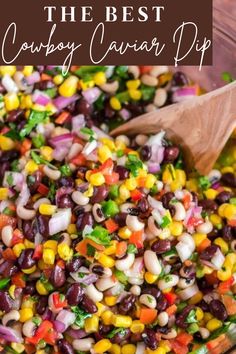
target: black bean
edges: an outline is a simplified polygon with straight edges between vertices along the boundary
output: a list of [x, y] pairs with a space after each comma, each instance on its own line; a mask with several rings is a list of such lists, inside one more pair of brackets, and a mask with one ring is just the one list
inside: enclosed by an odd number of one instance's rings
[[149, 207], [149, 205], [147, 199], [143, 197], [143, 198], [140, 199], [137, 204], [137, 208], [142, 212], [140, 213], [146, 213], [148, 211]]
[[11, 311], [13, 304], [13, 302], [9, 295], [7, 291], [0, 291], [0, 310], [7, 312]]
[[16, 150], [11, 150], [3, 152], [0, 158], [0, 162], [3, 163], [3, 162], [7, 162], [17, 159], [19, 155], [19, 152]]
[[152, 286], [148, 286], [143, 288], [142, 289], [142, 294], [148, 294], [153, 296], [157, 299], [159, 299], [160, 295], [161, 297], [161, 293], [160, 290], [156, 287]]
[[158, 346], [158, 342], [157, 340], [155, 331], [152, 329], [146, 328], [144, 332], [142, 334], [142, 338], [146, 346], [152, 350], [156, 350]]
[[83, 309], [87, 312], [92, 313], [90, 314], [96, 313], [98, 309], [97, 308], [96, 304], [86, 295], [83, 295], [82, 301], [81, 304], [80, 304]]
[[0, 158], [0, 181], [1, 183], [3, 179], [6, 171], [10, 170], [10, 163], [8, 162], [4, 162], [2, 163]]
[[86, 226], [91, 226], [91, 228], [94, 224], [94, 220], [93, 215], [89, 212], [85, 212], [84, 214], [80, 215], [79, 216], [77, 220], [76, 225], [78, 231], [82, 231], [85, 227]]
[[150, 146], [146, 145], [144, 145], [140, 150], [140, 154], [141, 158], [143, 161], [147, 161], [151, 159], [152, 155], [152, 151]]
[[23, 116], [24, 112], [24, 111], [19, 109], [17, 110], [13, 110], [10, 112], [9, 113], [7, 117], [7, 121], [10, 122], [15, 122], [20, 118]]
[[73, 208], [74, 206], [74, 204], [70, 196], [68, 195], [64, 195], [60, 198], [59, 199], [58, 203], [57, 201], [57, 206], [60, 208]]
[[74, 179], [71, 177], [66, 177], [65, 176], [61, 177], [58, 181], [59, 185], [62, 187], [72, 187], [73, 189], [74, 185]]
[[79, 269], [84, 263], [84, 258], [77, 256], [75, 257], [73, 257], [70, 261], [66, 263], [66, 269], [70, 272], [77, 272]]
[[166, 252], [170, 250], [171, 248], [171, 242], [168, 240], [163, 240], [159, 239], [153, 243], [151, 247], [152, 251], [156, 252], [157, 254], [161, 254]]
[[198, 204], [198, 205], [202, 207], [204, 211], [209, 212], [215, 212], [218, 208], [218, 207], [217, 203], [213, 200], [207, 199], [203, 199], [205, 200], [200, 200]]
[[76, 113], [80, 113], [86, 116], [87, 116], [91, 115], [92, 111], [92, 106], [83, 98], [81, 98], [76, 104]]
[[195, 192], [191, 192], [192, 196], [192, 200], [194, 203], [198, 203], [198, 196]]
[[35, 294], [36, 292], [35, 282], [31, 281], [29, 281], [26, 283], [26, 287], [23, 289], [24, 293], [24, 294], [31, 295], [31, 296]]
[[8, 260], [4, 260], [4, 261], [0, 266], [0, 274], [4, 276], [5, 277], [10, 277], [16, 273], [17, 273], [18, 269], [18, 268], [14, 263], [14, 261]]
[[156, 309], [161, 312], [161, 311], [165, 311], [168, 306], [168, 302], [166, 298], [165, 298], [163, 294], [160, 294], [159, 298], [157, 300], [157, 304]]
[[206, 236], [209, 238], [213, 241], [214, 240], [218, 237], [221, 237], [221, 230], [219, 230], [215, 228], [213, 228], [213, 230]]
[[169, 147], [165, 147], [164, 154], [164, 162], [172, 163], [176, 160], [179, 155], [179, 148], [176, 146], [167, 146]]
[[189, 81], [186, 75], [182, 72], [179, 71], [177, 72], [173, 75], [172, 81], [172, 85], [175, 86], [184, 86], [189, 84]]
[[223, 239], [227, 242], [228, 242], [232, 241], [233, 237], [232, 227], [228, 225], [225, 225], [222, 229], [221, 231]]
[[105, 336], [107, 334], [112, 330], [112, 326], [110, 325], [106, 325], [102, 323], [100, 323], [99, 326], [99, 333], [101, 336]]
[[161, 202], [162, 202], [165, 209], [168, 209], [169, 208], [169, 204], [172, 199], [176, 197], [175, 196], [173, 192], [168, 192], [164, 194], [163, 194], [161, 198]]
[[219, 300], [212, 300], [209, 305], [210, 312], [213, 316], [222, 321], [224, 321], [226, 320], [228, 316], [226, 308], [223, 303]]
[[55, 86], [55, 85], [52, 80], [44, 80], [39, 82], [38, 82], [34, 84], [34, 89], [42, 90], [51, 89], [49, 88], [54, 88]]
[[68, 304], [72, 306], [76, 306], [77, 305], [82, 301], [84, 292], [83, 289], [79, 283], [75, 283], [71, 285], [70, 286], [66, 294], [66, 297], [68, 301]]
[[116, 223], [118, 223], [119, 227], [123, 227], [126, 226], [126, 218], [128, 214], [129, 213], [121, 212], [117, 214], [116, 214], [114, 218]]
[[60, 288], [61, 287], [65, 284], [66, 280], [65, 272], [62, 268], [57, 265], [53, 268], [51, 275], [50, 276], [50, 281], [52, 285], [56, 288]]
[[192, 265], [188, 266], [183, 266], [181, 270], [181, 276], [183, 276], [185, 278], [191, 279], [195, 278], [196, 274], [196, 270], [194, 266]]
[[35, 259], [32, 258], [35, 250], [27, 248], [29, 249], [27, 249], [23, 250], [20, 255], [18, 259], [18, 263], [22, 270], [23, 269], [28, 269], [33, 267], [36, 263]]
[[39, 315], [42, 315], [45, 311], [48, 305], [48, 296], [40, 296], [39, 300], [38, 301], [36, 306], [36, 310]]
[[27, 178], [27, 184], [30, 190], [31, 194], [32, 194], [36, 192], [42, 180], [42, 173], [39, 171], [37, 171], [32, 174], [33, 175], [28, 175]]
[[120, 180], [124, 180], [128, 178], [129, 176], [129, 170], [123, 166], [118, 165], [118, 166], [115, 167], [115, 172], [119, 174], [119, 178]]
[[199, 307], [205, 312], [209, 312], [209, 307], [206, 301], [202, 300], [196, 305]]
[[139, 247], [141, 248], [138, 248], [136, 253], [135, 254], [136, 259], [138, 257], [142, 257], [143, 256], [145, 251], [144, 247]]
[[142, 338], [141, 333], [132, 333], [129, 339], [130, 343], [137, 344], [137, 342], [141, 342], [142, 340]]
[[94, 265], [92, 268], [92, 272], [100, 276], [102, 276], [104, 273], [104, 267], [100, 265]]
[[184, 329], [188, 327], [189, 325], [186, 321], [186, 319], [191, 310], [195, 309], [193, 305], [187, 305], [180, 313], [176, 315], [176, 320], [175, 322], [177, 326]]
[[230, 192], [224, 191], [220, 193], [216, 196], [216, 198], [215, 199], [217, 203], [221, 204], [229, 202], [230, 199], [232, 195]]
[[96, 203], [100, 203], [105, 200], [109, 193], [109, 192], [108, 188], [104, 185], [97, 187], [94, 188], [94, 193], [90, 200], [91, 203], [94, 204]]
[[77, 177], [83, 180], [85, 179], [85, 175], [88, 169], [88, 167], [83, 166], [79, 166], [77, 169]]
[[111, 339], [111, 342], [115, 344], [119, 344], [129, 339], [131, 334], [131, 333], [130, 329], [127, 328], [125, 329], [121, 332], [116, 333]]
[[208, 293], [212, 292], [213, 288], [213, 286], [209, 284], [207, 280], [204, 278], [200, 278], [202, 279], [197, 279], [197, 284], [199, 288], [204, 294], [208, 294]]
[[38, 231], [44, 238], [47, 238], [49, 234], [49, 217], [44, 215], [39, 215], [36, 219]]
[[24, 235], [29, 241], [34, 241], [35, 236], [37, 232], [37, 226], [35, 220], [26, 220], [28, 221], [23, 221], [22, 227]]
[[219, 248], [217, 245], [213, 245], [209, 246], [200, 253], [200, 259], [203, 260], [210, 261], [215, 254], [216, 252]]
[[58, 348], [59, 349], [61, 353], [66, 354], [75, 354], [75, 352], [72, 346], [69, 342], [64, 339], [61, 339], [57, 342]]
[[136, 297], [132, 294], [128, 294], [127, 296], [122, 299], [119, 305], [119, 311], [121, 314], [125, 314], [132, 309], [135, 303], [136, 299]]
[[221, 181], [224, 185], [235, 188], [236, 186], [236, 178], [234, 174], [229, 172], [224, 174], [223, 174], [221, 178]]

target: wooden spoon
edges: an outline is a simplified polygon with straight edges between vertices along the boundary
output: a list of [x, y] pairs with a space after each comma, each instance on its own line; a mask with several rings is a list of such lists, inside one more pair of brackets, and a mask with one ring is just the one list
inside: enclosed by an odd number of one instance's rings
[[199, 173], [205, 175], [210, 172], [221, 152], [236, 126], [236, 82], [201, 96], [168, 106], [156, 111], [142, 115], [117, 128], [110, 133], [114, 136], [124, 134], [130, 136], [138, 134], [152, 134], [164, 130], [168, 138], [174, 143], [183, 147], [184, 156], [188, 169], [196, 168]]

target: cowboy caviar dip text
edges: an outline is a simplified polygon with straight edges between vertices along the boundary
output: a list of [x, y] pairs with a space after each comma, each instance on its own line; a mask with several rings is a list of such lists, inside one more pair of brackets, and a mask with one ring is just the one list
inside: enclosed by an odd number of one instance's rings
[[134, 140], [122, 135], [112, 139], [107, 133], [110, 128], [144, 112], [199, 94], [198, 86], [192, 85], [183, 73], [169, 74], [167, 67], [72, 67], [67, 77], [62, 76], [60, 67], [2, 66], [0, 70], [0, 105], [0, 237], [0, 353], [70, 354], [99, 353], [126, 354], [205, 353], [216, 345], [236, 321], [236, 205], [235, 188], [236, 146], [230, 145], [222, 155], [216, 167], [208, 176], [186, 175], [179, 147], [171, 145], [163, 132], [151, 137], [139, 134]]

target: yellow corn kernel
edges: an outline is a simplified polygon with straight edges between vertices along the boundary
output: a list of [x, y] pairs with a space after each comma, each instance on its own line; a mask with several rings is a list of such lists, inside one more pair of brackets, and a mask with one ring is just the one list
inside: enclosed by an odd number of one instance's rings
[[64, 261], [69, 261], [73, 256], [73, 250], [71, 249], [70, 248], [67, 244], [63, 243], [62, 243], [58, 245], [58, 253], [61, 259], [66, 260]]
[[105, 267], [110, 268], [114, 267], [115, 263], [115, 260], [111, 257], [104, 254], [99, 254], [98, 258], [98, 262]]
[[34, 316], [33, 312], [31, 308], [26, 308], [19, 310], [20, 316], [20, 317], [19, 321], [23, 323], [29, 320]]
[[59, 88], [59, 92], [61, 96], [65, 97], [69, 97], [73, 96], [76, 92], [77, 91], [77, 87], [79, 80], [77, 77], [72, 75], [66, 79], [65, 80], [61, 85]]
[[8, 290], [9, 294], [12, 299], [15, 299], [15, 292], [16, 286], [15, 285], [11, 285]]
[[38, 104], [33, 104], [32, 109], [36, 111], [42, 112], [46, 111], [46, 110], [45, 106]]
[[111, 139], [107, 138], [102, 138], [100, 139], [99, 139], [102, 143], [108, 147], [111, 151], [115, 151], [116, 150], [116, 146], [115, 144]]
[[223, 238], [219, 237], [218, 239], [217, 237], [214, 241], [214, 244], [218, 245], [221, 249], [222, 253], [226, 254], [227, 253], [229, 249], [228, 245], [224, 240]]
[[198, 303], [202, 300], [203, 296], [203, 293], [200, 291], [199, 291], [189, 300], [189, 304], [194, 305]]
[[154, 175], [150, 174], [148, 174], [146, 178], [145, 185], [145, 186], [147, 189], [151, 189], [154, 185], [156, 181], [156, 177]]
[[48, 291], [45, 287], [43, 283], [39, 280], [36, 282], [36, 288], [37, 292], [41, 295], [48, 295], [49, 292]]
[[208, 273], [208, 275], [213, 273], [214, 269], [210, 267], [206, 266], [203, 266], [203, 272], [206, 276]]
[[25, 170], [28, 174], [32, 174], [36, 171], [38, 170], [38, 165], [32, 160], [30, 160], [30, 162], [29, 160], [25, 166]]
[[180, 187], [182, 187], [180, 182], [176, 180], [172, 181], [174, 182], [171, 182], [170, 188], [172, 193], [173, 192], [174, 192], [180, 189], [182, 188]]
[[112, 109], [119, 111], [117, 110], [121, 110], [122, 107], [120, 102], [116, 97], [112, 97], [110, 100], [110, 104], [111, 108], [114, 108]]
[[207, 235], [206, 234], [198, 233], [194, 233], [192, 236], [196, 246], [197, 248], [202, 242], [203, 241], [207, 238]]
[[100, 186], [104, 184], [105, 183], [105, 179], [102, 173], [100, 172], [96, 172], [98, 173], [91, 174], [89, 178], [90, 183], [94, 186]]
[[113, 240], [112, 242], [111, 240], [111, 245], [104, 250], [104, 254], [110, 256], [108, 255], [112, 255], [116, 253], [117, 245], [117, 241]]
[[19, 257], [22, 251], [26, 248], [24, 244], [25, 243], [19, 243], [15, 245], [14, 245], [13, 249], [12, 247], [13, 252], [17, 258], [18, 257]]
[[119, 237], [123, 239], [129, 239], [132, 234], [131, 230], [126, 226], [125, 226], [121, 228], [120, 228], [118, 232]]
[[105, 145], [103, 145], [98, 148], [98, 157], [100, 162], [103, 163], [107, 160], [107, 159], [112, 158], [112, 153], [109, 147]]
[[225, 281], [229, 279], [230, 279], [231, 275], [232, 277], [232, 272], [230, 268], [226, 267], [228, 268], [224, 267], [224, 269], [218, 270], [217, 273], [217, 278], [221, 281]]
[[1, 135], [0, 136], [0, 150], [6, 151], [11, 150], [15, 147], [15, 144], [13, 140], [5, 136]]
[[229, 220], [236, 219], [236, 206], [232, 204], [229, 204], [225, 207], [224, 212], [224, 216]]
[[224, 217], [224, 214], [225, 208], [230, 204], [224, 203], [220, 205], [218, 209], [218, 213], [220, 217]]
[[57, 113], [57, 109], [53, 104], [49, 102], [45, 107], [47, 112], [48, 112], [49, 116], [53, 115], [53, 114]]
[[145, 352], [145, 354], [166, 354], [166, 352], [165, 348], [159, 347], [155, 350], [152, 350], [148, 348]]
[[121, 347], [117, 344], [112, 344], [112, 346], [108, 351], [109, 353], [114, 354], [121, 354]]
[[106, 306], [103, 304], [99, 302], [97, 302], [96, 305], [98, 309], [98, 310], [95, 314], [100, 317], [101, 317], [101, 314], [106, 310]]
[[48, 249], [52, 249], [55, 253], [57, 252], [57, 248], [58, 242], [55, 240], [50, 240], [46, 241], [43, 245], [43, 248]]
[[145, 281], [149, 284], [151, 284], [155, 283], [158, 278], [158, 276], [153, 274], [149, 272], [145, 272], [145, 276], [144, 274]]
[[162, 176], [162, 182], [166, 184], [171, 184], [173, 181], [172, 175], [169, 170], [170, 169], [166, 168], [165, 169]]
[[122, 184], [119, 189], [119, 197], [124, 201], [125, 201], [130, 198], [130, 192], [125, 185], [126, 184]]
[[158, 237], [163, 240], [166, 239], [168, 239], [170, 236], [171, 235], [170, 230], [169, 228], [164, 228], [161, 232]]
[[25, 239], [24, 242], [25, 247], [28, 248], [34, 249], [35, 248], [35, 244], [34, 243], [29, 241], [30, 240]]
[[25, 348], [26, 347], [22, 344], [20, 343], [16, 343], [15, 342], [11, 343], [11, 348], [18, 353], [19, 353], [19, 354], [24, 352]]
[[127, 328], [131, 327], [132, 323], [132, 318], [129, 316], [117, 315], [113, 315], [112, 320], [112, 324], [116, 327], [122, 327]]
[[92, 315], [92, 317], [86, 319], [85, 322], [85, 329], [86, 333], [90, 333], [99, 331], [98, 330], [99, 322], [99, 317], [96, 315]]
[[59, 75], [54, 76], [53, 81], [56, 85], [58, 85], [62, 84], [62, 83], [64, 79], [62, 75], [58, 74]]
[[166, 352], [166, 353], [171, 351], [171, 349], [170, 344], [168, 340], [161, 340], [159, 343], [159, 347], [164, 348]]
[[87, 81], [85, 82], [82, 80], [80, 80], [79, 83], [79, 85], [83, 91], [84, 91], [95, 86], [95, 82], [92, 80]]
[[69, 224], [68, 229], [67, 227], [67, 232], [70, 234], [76, 234], [77, 232], [76, 224]]
[[219, 215], [215, 214], [211, 214], [210, 216], [210, 220], [214, 226], [218, 227], [222, 225], [222, 219]]
[[98, 354], [102, 354], [109, 350], [112, 346], [112, 342], [111, 344], [110, 340], [106, 339], [103, 339], [99, 341], [94, 345], [93, 350]]
[[222, 328], [222, 322], [219, 320], [215, 318], [214, 318], [210, 320], [209, 320], [206, 325], [206, 328], [211, 332], [212, 332], [220, 328], [221, 326]]
[[172, 221], [172, 222], [169, 227], [169, 228], [171, 235], [178, 237], [179, 236], [183, 233], [183, 224], [180, 222], [176, 221]]
[[16, 70], [16, 66], [7, 65], [5, 66], [0, 66], [0, 75], [2, 76], [6, 75], [13, 76], [15, 74]]
[[204, 192], [204, 194], [208, 200], [209, 199], [214, 200], [216, 197], [218, 193], [217, 191], [211, 188], [207, 190]]
[[39, 349], [41, 350], [37, 350], [35, 354], [46, 354], [46, 351], [43, 349]]
[[28, 269], [22, 269], [22, 272], [26, 274], [31, 274], [35, 272], [37, 268], [35, 264], [34, 266]]
[[102, 312], [101, 317], [102, 320], [105, 325], [111, 325], [112, 323], [113, 316], [113, 312], [109, 310], [104, 310], [106, 311]]
[[53, 250], [51, 249], [44, 249], [43, 252], [43, 260], [45, 264], [53, 265], [55, 261], [55, 254]]
[[51, 268], [51, 266], [44, 263], [44, 262], [41, 258], [38, 262], [38, 267], [40, 270], [49, 269]]
[[138, 320], [134, 320], [136, 321], [133, 321], [131, 326], [130, 329], [132, 333], [142, 333], [144, 331], [145, 325]]
[[135, 190], [137, 187], [137, 183], [136, 179], [131, 177], [132, 178], [130, 178], [125, 181], [125, 185], [128, 190], [131, 191]]
[[86, 197], [90, 197], [89, 198], [94, 194], [94, 188], [90, 183], [89, 186], [87, 190], [88, 191], [86, 191], [82, 194]]
[[106, 305], [111, 307], [115, 305], [117, 300], [117, 296], [106, 296], [104, 299], [104, 300], [106, 304]]
[[127, 88], [130, 89], [134, 90], [138, 89], [139, 85], [140, 87], [141, 82], [138, 78], [137, 80], [128, 80], [126, 83]]
[[222, 174], [229, 173], [234, 173], [234, 169], [230, 166], [229, 166], [222, 168], [221, 171]]
[[131, 99], [136, 101], [140, 100], [142, 96], [142, 92], [139, 90], [133, 89], [129, 89], [128, 91], [131, 98]]
[[123, 141], [119, 140], [115, 142], [116, 150], [122, 150], [122, 151], [126, 149], [126, 145]]
[[105, 84], [107, 80], [106, 77], [105, 73], [103, 72], [99, 72], [95, 74], [93, 78], [95, 85], [99, 85], [98, 86]]
[[11, 111], [19, 108], [20, 104], [20, 103], [19, 99], [16, 93], [12, 92], [11, 93], [7, 93], [4, 97], [5, 107], [7, 111]]
[[192, 178], [187, 181], [186, 182], [186, 188], [190, 191], [197, 192], [198, 190], [198, 184], [196, 179]]
[[34, 69], [34, 67], [32, 66], [24, 66], [24, 68], [22, 72], [24, 76], [30, 76], [32, 73]]
[[57, 208], [57, 206], [48, 204], [42, 204], [39, 206], [39, 210], [40, 214], [45, 215], [51, 216], [52, 215], [56, 212]]
[[54, 150], [49, 146], [44, 146], [40, 148], [40, 152], [43, 158], [48, 161], [51, 162], [53, 159], [53, 152]]
[[185, 186], [186, 182], [186, 175], [185, 171], [180, 169], [176, 169], [176, 177], [175, 177], [178, 182], [179, 182], [182, 187]]
[[232, 269], [236, 262], [236, 254], [234, 253], [230, 253], [226, 255], [225, 259], [224, 266], [229, 268]]
[[21, 305], [21, 309], [29, 308], [33, 309], [35, 304], [35, 301], [30, 297], [28, 297], [24, 300], [23, 301]]
[[211, 313], [207, 312], [205, 312], [204, 315], [204, 321], [206, 322], [210, 321], [213, 317]]
[[121, 350], [121, 354], [135, 354], [136, 350], [136, 346], [132, 344], [126, 344], [122, 346]]
[[0, 200], [6, 200], [8, 197], [8, 188], [0, 188]]
[[204, 314], [201, 308], [199, 307], [197, 307], [196, 310], [195, 315], [196, 313], [196, 318], [199, 322], [200, 321], [204, 318]]

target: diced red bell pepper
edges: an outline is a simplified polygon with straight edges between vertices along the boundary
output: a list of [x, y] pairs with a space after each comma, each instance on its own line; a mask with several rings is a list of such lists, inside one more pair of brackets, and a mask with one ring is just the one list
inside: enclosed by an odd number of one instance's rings
[[189, 218], [187, 225], [189, 227], [194, 226], [192, 227], [196, 227], [204, 223], [204, 220], [201, 218], [197, 218], [192, 216], [192, 217]]
[[20, 230], [19, 229], [15, 229], [13, 233], [13, 237], [11, 243], [12, 247], [13, 246], [17, 244], [22, 242], [24, 238], [24, 236]]
[[171, 343], [171, 347], [174, 353], [177, 354], [188, 354], [189, 352], [188, 347], [183, 345], [179, 342], [176, 340], [171, 340], [170, 343]]
[[36, 245], [33, 256], [33, 257], [31, 258], [36, 259], [38, 260], [42, 258], [43, 250], [43, 246], [41, 244], [37, 244], [39, 245]]
[[133, 232], [129, 239], [129, 243], [132, 244], [133, 244], [138, 248], [143, 248], [143, 230], [141, 230], [139, 231]]
[[164, 294], [164, 295], [166, 299], [167, 300], [169, 305], [173, 305], [176, 301], [177, 297], [177, 295], [171, 292], [167, 293]]
[[132, 201], [139, 201], [141, 198], [142, 200], [143, 194], [137, 189], [134, 190], [130, 192], [130, 193]]
[[110, 234], [116, 231], [119, 227], [119, 226], [114, 220], [110, 218], [111, 219], [109, 219], [105, 221], [105, 225], [107, 229]]
[[43, 321], [37, 329], [35, 335], [33, 337], [25, 339], [30, 343], [36, 345], [42, 339], [44, 339], [46, 341], [45, 337], [46, 337], [49, 331], [53, 329], [53, 325], [50, 321], [47, 320]]
[[46, 196], [49, 192], [49, 188], [43, 184], [41, 182], [37, 190], [38, 192], [39, 193], [44, 196]]
[[65, 299], [63, 300], [60, 299], [60, 294], [58, 293], [54, 293], [53, 296], [53, 301], [54, 305], [57, 309], [66, 307], [67, 305], [67, 301]]
[[119, 180], [119, 174], [115, 172], [112, 172], [112, 173], [108, 175], [106, 174], [104, 174], [106, 184], [111, 185], [116, 184]]

